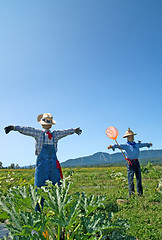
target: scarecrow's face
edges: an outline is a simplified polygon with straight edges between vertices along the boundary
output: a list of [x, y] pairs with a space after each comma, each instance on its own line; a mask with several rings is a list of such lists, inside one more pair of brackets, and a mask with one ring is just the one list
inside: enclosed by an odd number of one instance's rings
[[128, 142], [133, 142], [134, 140], [134, 135], [130, 135], [132, 136], [128, 136], [127, 139]]
[[46, 130], [48, 130], [53, 126], [51, 125], [43, 125], [42, 123], [42, 127]]

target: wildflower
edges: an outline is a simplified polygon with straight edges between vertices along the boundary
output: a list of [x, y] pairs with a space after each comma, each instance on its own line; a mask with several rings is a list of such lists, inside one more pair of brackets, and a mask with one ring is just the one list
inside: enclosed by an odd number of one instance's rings
[[49, 239], [49, 235], [47, 229], [44, 233], [43, 231], [43, 236], [47, 239]]

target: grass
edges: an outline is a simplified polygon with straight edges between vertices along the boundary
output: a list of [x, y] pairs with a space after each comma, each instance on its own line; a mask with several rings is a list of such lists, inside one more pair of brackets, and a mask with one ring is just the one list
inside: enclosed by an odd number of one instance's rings
[[[112, 212], [114, 212], [114, 220], [120, 218], [124, 219], [128, 219], [130, 224], [130, 229], [127, 230], [129, 234], [134, 235], [139, 240], [158, 240], [162, 239], [162, 231], [161, 233], [162, 225], [161, 202], [162, 198], [162, 194], [158, 186], [161, 177], [161, 173], [162, 167], [160, 166], [153, 167], [152, 165], [148, 165], [147, 169], [142, 168], [143, 173], [142, 175], [142, 179], [144, 194], [142, 197], [138, 197], [136, 193], [130, 199], [128, 193], [127, 172], [125, 167], [80, 168], [76, 168], [70, 169], [66, 168], [62, 170], [65, 177], [70, 175], [73, 183], [71, 187], [70, 193], [72, 194], [76, 192], [85, 192], [88, 196], [92, 194], [95, 195], [105, 195], [106, 197], [107, 205], [111, 206]], [[34, 170], [21, 169], [13, 170], [2, 169], [0, 172], [0, 189], [1, 195], [5, 195], [9, 188], [15, 185], [28, 185], [34, 183]], [[1, 221], [5, 221], [5, 216], [2, 212], [0, 215]], [[118, 199], [121, 199], [125, 201], [119, 201]]]

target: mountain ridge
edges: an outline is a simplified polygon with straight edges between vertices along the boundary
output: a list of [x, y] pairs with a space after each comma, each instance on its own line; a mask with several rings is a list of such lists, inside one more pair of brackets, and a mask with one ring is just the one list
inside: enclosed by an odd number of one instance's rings
[[[125, 163], [125, 161], [124, 157], [121, 152], [111, 154], [104, 152], [98, 152], [91, 155], [83, 157], [81, 157], [73, 159], [69, 159], [64, 162], [60, 163], [62, 167], [69, 167], [86, 166], [103, 165], [110, 164], [114, 164], [121, 163], [121, 162]], [[151, 159], [154, 159], [155, 163], [157, 161], [161, 163], [162, 161], [162, 149], [158, 149], [160, 150], [146, 150], [140, 151], [140, 155], [139, 160], [144, 160], [145, 158], [145, 161], [151, 161]]]

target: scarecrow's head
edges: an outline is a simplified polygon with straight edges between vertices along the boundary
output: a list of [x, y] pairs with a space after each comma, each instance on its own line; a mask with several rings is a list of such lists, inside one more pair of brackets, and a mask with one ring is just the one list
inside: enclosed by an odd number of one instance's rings
[[53, 124], [57, 124], [56, 123], [53, 119], [53, 116], [49, 113], [43, 113], [45, 114], [41, 114], [37, 117], [37, 121], [41, 124], [44, 129], [49, 130], [51, 128]]
[[123, 137], [124, 138], [125, 138], [127, 137], [127, 141], [132, 142], [134, 141], [134, 135], [138, 135], [136, 134], [134, 134], [133, 131], [129, 130], [131, 129], [129, 127], [128, 129]]

